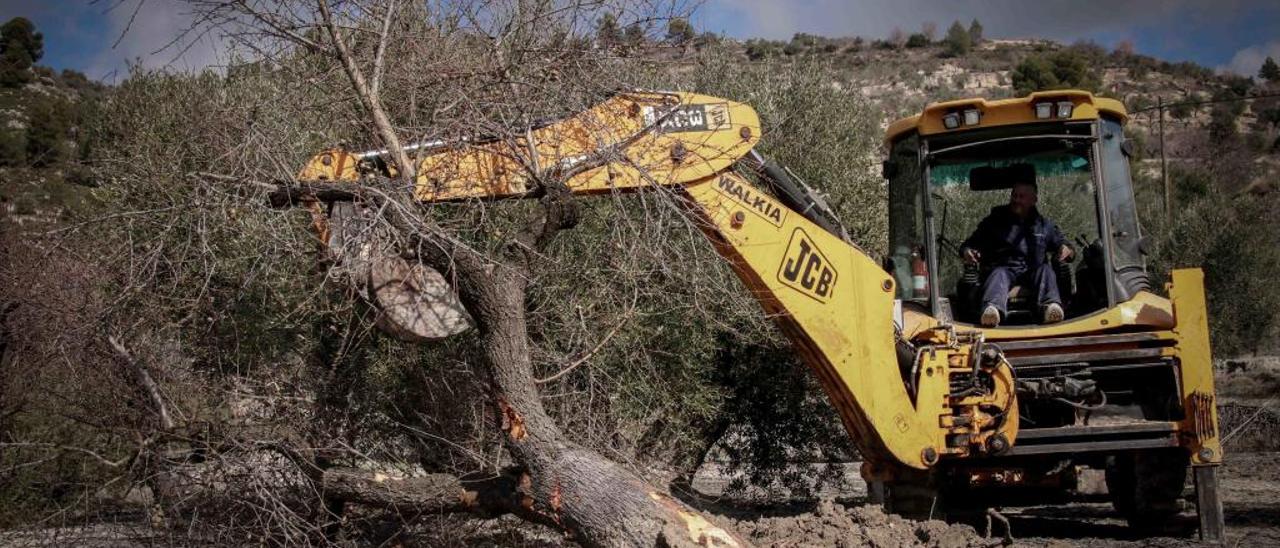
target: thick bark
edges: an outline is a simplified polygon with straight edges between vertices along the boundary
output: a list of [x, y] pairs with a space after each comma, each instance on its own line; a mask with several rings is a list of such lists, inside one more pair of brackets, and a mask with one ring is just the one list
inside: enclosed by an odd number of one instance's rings
[[532, 221], [525, 232], [512, 243], [504, 259], [496, 261], [463, 247], [435, 240], [422, 241], [418, 248], [420, 259], [456, 282], [460, 298], [475, 321], [479, 336], [480, 358], [489, 375], [491, 393], [510, 454], [522, 470], [521, 491], [529, 498], [520, 505], [546, 521], [557, 524], [587, 546], [641, 546], [645, 545], [694, 546], [747, 546], [740, 537], [709, 521], [705, 516], [600, 454], [571, 442], [544, 409], [532, 368], [524, 303], [530, 262], [557, 231], [576, 222], [576, 212], [563, 193], [552, 189], [544, 197], [544, 215]]
[[[491, 387], [510, 453], [525, 471], [532, 510], [570, 531], [580, 541], [590, 546], [683, 545], [720, 546], [743, 546], [747, 544], [736, 535], [708, 521], [706, 517], [603, 456], [569, 441], [543, 407], [532, 372], [524, 307], [526, 271], [513, 260], [485, 268], [483, 258], [452, 253], [446, 261], [443, 253], [432, 266], [452, 269], [458, 280], [460, 295], [478, 325], [483, 358], [491, 376]], [[548, 227], [542, 224], [532, 238], [542, 240]]]
[[[531, 361], [524, 303], [530, 264], [558, 230], [574, 225], [577, 214], [563, 185], [547, 184], [543, 189], [543, 211], [509, 247], [504, 258], [495, 260], [457, 243], [446, 236], [393, 213], [386, 219], [404, 234], [419, 234], [414, 251], [418, 258], [456, 283], [461, 300], [474, 320], [479, 336], [480, 360], [489, 377], [492, 401], [505, 433], [506, 446], [521, 470], [518, 503], [498, 502], [477, 506], [487, 511], [506, 510], [533, 521], [561, 527], [587, 546], [746, 546], [745, 540], [710, 521], [702, 514], [610, 460], [569, 440], [543, 407]], [[354, 476], [325, 476], [326, 496], [370, 504], [398, 506], [416, 501], [419, 509], [439, 511], [471, 510], [453, 501], [469, 490], [462, 481], [437, 476], [374, 487]], [[336, 189], [313, 183], [308, 188], [284, 189], [273, 197], [280, 206]], [[330, 195], [335, 199], [353, 199], [355, 195]]]
[[529, 521], [556, 527], [561, 525], [533, 509], [532, 500], [526, 492], [527, 478], [519, 469], [511, 469], [497, 475], [473, 474], [461, 477], [447, 474], [430, 474], [426, 476], [403, 478], [351, 468], [333, 468], [324, 472], [321, 483], [325, 498], [387, 509], [403, 514], [452, 513], [470, 513], [488, 517], [512, 514]]

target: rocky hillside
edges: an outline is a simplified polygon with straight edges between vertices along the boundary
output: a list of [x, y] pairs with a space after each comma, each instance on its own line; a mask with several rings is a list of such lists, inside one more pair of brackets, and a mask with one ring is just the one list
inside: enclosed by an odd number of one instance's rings
[[832, 66], [833, 86], [856, 90], [880, 108], [882, 128], [891, 120], [916, 113], [929, 102], [968, 97], [1005, 98], [1045, 87], [1077, 87], [1124, 101], [1131, 113], [1130, 134], [1144, 146], [1140, 152], [1144, 174], [1155, 176], [1159, 151], [1157, 102], [1175, 106], [1165, 109], [1165, 140], [1170, 163], [1195, 162], [1213, 153], [1207, 143], [1227, 133], [1240, 137], [1259, 168], [1247, 183], [1253, 188], [1274, 189], [1278, 162], [1280, 98], [1195, 105], [1185, 103], [1237, 99], [1249, 96], [1280, 94], [1280, 83], [1216, 73], [1211, 69], [1188, 62], [1170, 62], [1135, 53], [1126, 45], [1112, 51], [1090, 42], [1066, 45], [1044, 40], [976, 40], [960, 53], [946, 38], [934, 41], [916, 34], [895, 44], [893, 40], [866, 40], [862, 38], [831, 38], [798, 34], [789, 42], [760, 40], [726, 41], [720, 45], [735, 49], [745, 62], [810, 58], [821, 59]]
[[[1280, 122], [1280, 99], [1230, 103], [1225, 106], [1178, 104], [1280, 92], [1279, 84], [1216, 74], [1210, 69], [1187, 62], [1173, 63], [1138, 54], [1125, 47], [1112, 51], [1091, 43], [1066, 45], [1044, 40], [993, 40], [971, 35], [965, 48], [955, 46], [955, 35], [933, 40], [921, 34], [872, 41], [860, 37], [834, 38], [798, 34], [788, 42], [754, 39], [735, 41], [703, 34], [674, 49], [669, 42], [650, 43], [645, 49], [662, 62], [687, 63], [697, 50], [715, 46], [733, 51], [746, 63], [782, 62], [805, 58], [830, 64], [833, 87], [856, 90], [878, 108], [882, 129], [892, 120], [918, 112], [928, 102], [978, 96], [989, 98], [1011, 97], [1047, 83], [1023, 74], [1034, 60], [1046, 61], [1060, 79], [1052, 84], [1083, 88], [1124, 101], [1133, 114], [1130, 134], [1142, 144], [1143, 173], [1155, 177], [1159, 152], [1157, 101], [1177, 105], [1165, 110], [1166, 149], [1172, 163], [1195, 161], [1211, 153], [1206, 144], [1223, 125], [1244, 138], [1258, 167], [1248, 187], [1274, 190], [1277, 170], [1277, 126]], [[111, 89], [74, 71], [33, 66], [26, 81], [0, 86], [0, 205], [18, 221], [57, 215], [83, 194], [63, 184], [89, 184], [89, 172], [80, 165], [91, 145], [90, 118]]]
[[47, 67], [35, 66], [26, 81], [0, 86], [0, 207], [11, 220], [21, 225], [36, 221], [54, 221], [70, 207], [74, 207], [88, 197], [82, 187], [92, 183], [83, 162], [87, 158], [93, 137], [92, 118], [106, 96], [108, 88], [74, 71], [55, 72]]

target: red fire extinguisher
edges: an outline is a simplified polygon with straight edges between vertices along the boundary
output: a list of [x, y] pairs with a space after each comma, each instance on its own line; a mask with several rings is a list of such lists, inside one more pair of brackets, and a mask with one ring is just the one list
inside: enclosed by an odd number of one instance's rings
[[927, 298], [929, 289], [928, 284], [928, 273], [926, 264], [922, 257], [923, 253], [921, 248], [917, 248], [912, 251], [911, 260], [912, 282], [912, 294], [914, 299], [922, 299]]

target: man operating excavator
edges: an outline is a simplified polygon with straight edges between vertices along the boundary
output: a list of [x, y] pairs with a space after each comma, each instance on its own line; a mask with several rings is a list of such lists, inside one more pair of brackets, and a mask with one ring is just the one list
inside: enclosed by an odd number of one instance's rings
[[990, 214], [982, 220], [972, 235], [961, 246], [961, 257], [971, 265], [983, 264], [991, 270], [982, 285], [982, 312], [980, 320], [983, 327], [996, 327], [1007, 314], [1010, 291], [1015, 285], [1034, 289], [1037, 303], [1042, 314], [1043, 324], [1056, 323], [1065, 319], [1056, 273], [1048, 262], [1046, 254], [1051, 254], [1061, 262], [1068, 262], [1075, 253], [1055, 223], [1040, 214], [1036, 207], [1038, 200], [1038, 188], [1034, 180], [1020, 180], [1011, 187], [1009, 204], [992, 208]]

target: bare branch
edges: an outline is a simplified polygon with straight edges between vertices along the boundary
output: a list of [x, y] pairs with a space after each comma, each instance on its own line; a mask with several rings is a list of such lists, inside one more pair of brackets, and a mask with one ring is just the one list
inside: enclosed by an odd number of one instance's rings
[[158, 386], [145, 366], [133, 358], [126, 348], [112, 336], [108, 336], [108, 341], [111, 347], [131, 371], [143, 392], [150, 398], [153, 408], [159, 419], [161, 428], [165, 431], [171, 431], [175, 426], [163, 397]]
[[406, 181], [413, 181], [415, 169], [403, 147], [399, 138], [390, 120], [382, 106], [380, 98], [370, 88], [352, 53], [334, 22], [327, 0], [316, 0], [323, 23], [340, 60], [361, 102], [369, 111], [375, 127], [397, 168], [400, 178]]
[[413, 477], [398, 477], [384, 473], [348, 468], [334, 468], [323, 472], [322, 488], [325, 496], [339, 500], [395, 510], [399, 512], [438, 513], [468, 512], [491, 517], [511, 513], [531, 521], [558, 528], [562, 526], [549, 516], [532, 510], [525, 502], [527, 495], [521, 487], [523, 472], [518, 469], [510, 469], [500, 474], [471, 474], [460, 477], [447, 474], [431, 474]]
[[382, 24], [375, 56], [370, 88], [372, 96], [380, 96], [381, 82], [385, 66], [385, 55], [390, 32], [390, 28], [397, 5], [396, 1], [390, 0], [386, 7], [386, 12]]
[[639, 294], [638, 290], [633, 292], [631, 307], [622, 319], [615, 324], [613, 328], [590, 350], [558, 372], [548, 377], [534, 380], [538, 384], [543, 384], [555, 381], [571, 372], [579, 366], [586, 362], [604, 347], [630, 319], [635, 310]]

